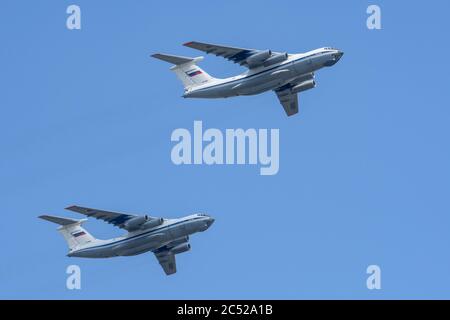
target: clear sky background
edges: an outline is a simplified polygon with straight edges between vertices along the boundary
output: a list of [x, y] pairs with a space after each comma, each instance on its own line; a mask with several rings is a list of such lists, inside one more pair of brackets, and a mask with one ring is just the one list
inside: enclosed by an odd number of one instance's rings
[[[214, 298], [450, 298], [450, 165], [449, 44], [447, 39], [449, 2], [373, 1], [288, 1], [281, 5], [279, 1], [29, 1], [0, 1], [0, 211], [1, 217], [0, 298], [51, 298], [66, 299], [121, 298], [129, 299]], [[151, 53], [162, 52], [191, 56], [202, 54], [180, 44], [192, 40], [288, 52], [303, 52], [323, 46], [334, 46], [346, 53], [337, 65], [317, 72], [317, 88], [300, 95], [300, 114], [288, 119], [272, 91], [256, 96], [214, 100], [181, 99], [182, 87], [166, 63], [148, 57]], [[52, 224], [36, 218], [43, 213], [80, 218], [62, 208], [72, 204], [174, 218], [203, 210], [217, 219], [209, 231], [191, 236], [192, 251], [177, 256], [178, 273], [167, 278], [152, 254], [104, 260], [66, 258], [67, 246]], [[192, 129], [194, 120], [202, 120], [205, 128], [280, 128], [280, 172], [274, 176], [260, 176], [258, 166], [173, 166], [170, 157], [172, 131], [177, 128]], [[219, 78], [246, 70], [216, 56], [207, 56], [201, 67]], [[75, 3], [82, 8], [82, 30], [70, 32], [66, 27], [66, 6]], [[382, 31], [366, 29], [366, 8], [371, 2], [382, 6]], [[95, 219], [84, 226], [96, 237], [106, 239], [124, 232]], [[66, 266], [77, 263], [82, 269], [82, 290], [66, 290]], [[382, 269], [382, 290], [366, 289], [366, 268], [373, 263]]]

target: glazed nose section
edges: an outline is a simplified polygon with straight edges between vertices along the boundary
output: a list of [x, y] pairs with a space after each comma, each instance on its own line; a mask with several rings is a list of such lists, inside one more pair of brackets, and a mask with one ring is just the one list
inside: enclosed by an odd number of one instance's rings
[[206, 221], [207, 227], [208, 228], [214, 223], [215, 219], [211, 217]]
[[335, 62], [338, 62], [344, 54], [344, 52], [339, 50], [338, 49], [336, 53], [334, 53], [333, 57], [334, 55]]
[[212, 225], [215, 220], [214, 218], [210, 217], [205, 217], [204, 219], [198, 220], [195, 223], [195, 227], [193, 228], [197, 229], [193, 232], [201, 232], [205, 231]]
[[329, 67], [334, 65], [340, 60], [344, 53], [343, 52], [339, 50], [336, 50], [330, 54], [328, 59], [324, 64], [324, 65]]

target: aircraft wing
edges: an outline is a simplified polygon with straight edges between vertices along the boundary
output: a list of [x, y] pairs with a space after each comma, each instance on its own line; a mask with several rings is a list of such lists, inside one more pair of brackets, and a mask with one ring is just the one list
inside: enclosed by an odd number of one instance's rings
[[175, 255], [178, 253], [174, 253], [171, 249], [178, 245], [188, 243], [188, 238], [176, 240], [160, 248], [153, 251], [155, 255], [167, 276], [176, 273], [176, 262]]
[[250, 56], [261, 51], [261, 50], [232, 47], [212, 44], [192, 41], [193, 42], [188, 42], [183, 45], [185, 46], [202, 51], [208, 54], [211, 53], [217, 56], [221, 56], [235, 63], [242, 65], [247, 65], [246, 59]]
[[136, 217], [136, 215], [127, 214], [121, 213], [102, 210], [83, 207], [73, 205], [65, 209], [72, 211], [91, 217], [102, 220], [115, 226], [125, 229], [124, 225], [126, 221], [132, 218]]
[[170, 275], [176, 273], [176, 263], [175, 254], [174, 254], [169, 251], [164, 251], [166, 252], [155, 253], [155, 255], [158, 260], [158, 261], [166, 274], [166, 275]]
[[298, 113], [299, 109], [298, 104], [298, 96], [297, 92], [292, 90], [296, 85], [300, 84], [305, 81], [314, 79], [314, 73], [309, 73], [299, 77], [288, 83], [274, 90], [287, 115], [291, 116]]
[[275, 91], [277, 95], [279, 100], [288, 116], [291, 116], [298, 113], [299, 110], [298, 105], [298, 97], [297, 93], [291, 93], [289, 89], [284, 89], [286, 90], [277, 90]]

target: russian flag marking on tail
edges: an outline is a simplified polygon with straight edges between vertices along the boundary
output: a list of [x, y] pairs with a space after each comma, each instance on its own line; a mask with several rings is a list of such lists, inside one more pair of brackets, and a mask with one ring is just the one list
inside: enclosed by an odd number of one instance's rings
[[186, 74], [190, 77], [193, 77], [197, 75], [202, 74], [202, 71], [198, 70], [194, 71]]
[[75, 237], [77, 237], [87, 234], [83, 231], [79, 231], [81, 232], [79, 232], [71, 234]]

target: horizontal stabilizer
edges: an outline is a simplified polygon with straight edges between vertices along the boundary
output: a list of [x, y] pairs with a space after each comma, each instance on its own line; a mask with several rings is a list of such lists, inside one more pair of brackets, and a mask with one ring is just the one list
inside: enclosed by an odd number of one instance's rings
[[180, 65], [188, 63], [194, 63], [202, 59], [202, 57], [193, 58], [181, 56], [179, 56], [164, 54], [156, 53], [158, 54], [153, 54], [152, 57], [171, 63], [176, 65]]
[[40, 215], [39, 218], [55, 223], [61, 226], [56, 229], [60, 232], [66, 241], [70, 250], [71, 251], [89, 243], [92, 243], [97, 240], [86, 230], [81, 226], [88, 219], [80, 219], [80, 220], [61, 217], [46, 215]]
[[47, 215], [42, 215], [38, 217], [40, 218], [60, 225], [65, 226], [75, 224], [83, 221], [74, 219], [60, 217]]
[[179, 56], [163, 54], [158, 53], [151, 56], [153, 57], [173, 64], [175, 65], [169, 68], [176, 74], [183, 84], [185, 91], [189, 90], [196, 86], [203, 85], [214, 80], [210, 75], [198, 66], [195, 64], [203, 59], [203, 57], [198, 57], [194, 58]]

